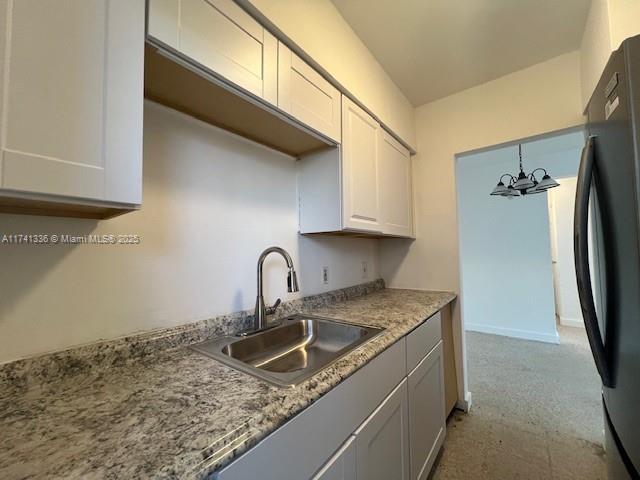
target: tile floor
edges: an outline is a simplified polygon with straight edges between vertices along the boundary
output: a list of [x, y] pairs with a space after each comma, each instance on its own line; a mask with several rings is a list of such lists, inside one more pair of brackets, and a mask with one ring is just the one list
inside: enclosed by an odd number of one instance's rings
[[446, 441], [437, 467], [432, 473], [431, 480], [514, 479], [590, 480], [607, 479], [602, 445], [603, 434], [599, 379], [592, 359], [583, 329], [560, 327], [561, 345], [555, 345], [471, 332], [467, 332], [468, 361], [470, 390], [473, 396], [473, 406], [470, 414], [455, 412], [449, 420]]

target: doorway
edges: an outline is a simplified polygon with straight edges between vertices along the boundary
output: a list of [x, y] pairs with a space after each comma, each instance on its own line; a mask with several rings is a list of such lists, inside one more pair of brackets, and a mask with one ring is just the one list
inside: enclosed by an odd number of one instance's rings
[[[475, 478], [481, 471], [486, 478], [555, 478], [558, 474], [567, 479], [600, 480], [605, 477], [601, 383], [591, 356], [585, 330], [565, 325], [580, 322], [574, 311], [579, 308], [573, 263], [573, 214], [576, 179], [584, 137], [583, 130], [573, 130], [496, 146], [456, 156], [456, 185], [460, 262], [460, 301], [470, 388], [473, 393], [474, 407], [467, 415], [456, 414], [450, 422], [443, 456], [433, 479]], [[508, 198], [489, 195], [501, 174], [518, 172], [518, 143], [522, 144], [524, 171], [529, 172], [539, 167], [545, 168], [561, 185], [542, 194]], [[469, 450], [469, 437], [476, 439], [483, 448]]]
[[570, 327], [584, 327], [579, 299], [577, 290], [573, 243], [573, 223], [575, 196], [577, 181], [576, 175], [559, 179], [560, 186], [547, 192], [553, 280], [556, 316], [558, 324]]
[[[547, 197], [555, 190], [563, 190], [558, 202], [567, 199], [558, 215], [563, 220], [562, 233], [566, 232], [569, 245], [572, 249], [573, 200], [568, 201], [575, 193], [575, 183], [584, 136], [582, 130], [547, 137], [521, 141], [524, 169], [529, 172], [537, 168], [545, 169], [564, 186], [553, 188], [546, 193], [510, 198], [488, 195], [504, 172], [516, 173], [518, 168], [518, 143], [497, 146], [457, 156], [456, 164], [461, 288], [461, 308], [466, 330], [552, 343], [560, 342], [557, 326], [552, 256], [550, 212]], [[574, 254], [562, 251], [562, 259], [572, 263]], [[568, 284], [576, 279], [571, 270], [563, 279]], [[578, 299], [576, 290], [573, 300], [577, 305]]]

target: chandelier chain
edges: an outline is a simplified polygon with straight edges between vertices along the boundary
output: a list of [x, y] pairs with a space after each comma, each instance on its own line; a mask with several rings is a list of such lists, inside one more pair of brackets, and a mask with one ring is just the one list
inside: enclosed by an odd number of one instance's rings
[[523, 169], [522, 154], [522, 149], [521, 144], [518, 145], [519, 149], [519, 164], [520, 170], [522, 173]]

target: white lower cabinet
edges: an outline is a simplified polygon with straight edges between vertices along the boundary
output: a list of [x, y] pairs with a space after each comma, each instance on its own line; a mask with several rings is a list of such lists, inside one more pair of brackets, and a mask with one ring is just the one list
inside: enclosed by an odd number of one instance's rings
[[264, 439], [249, 451], [213, 475], [215, 480], [242, 480], [258, 477], [263, 480], [421, 480], [427, 477], [444, 439], [445, 429], [444, 387], [442, 365], [442, 344], [440, 336], [440, 316], [436, 314], [394, 344], [329, 392]]
[[409, 431], [410, 435], [411, 480], [422, 480], [426, 479], [444, 440], [445, 430], [444, 386], [442, 356], [442, 340], [433, 349], [415, 368], [408, 376]]
[[214, 474], [216, 480], [244, 480], [254, 478], [262, 480], [304, 480], [312, 478], [323, 467], [336, 451], [360, 426], [406, 376], [406, 343], [398, 341], [282, 426], [276, 430], [245, 454]]
[[338, 451], [320, 470], [311, 480], [357, 480], [356, 467], [356, 453], [355, 436], [350, 436], [349, 438]]
[[370, 480], [409, 480], [409, 436], [407, 390], [407, 381], [405, 378], [355, 433], [357, 474], [359, 478]]

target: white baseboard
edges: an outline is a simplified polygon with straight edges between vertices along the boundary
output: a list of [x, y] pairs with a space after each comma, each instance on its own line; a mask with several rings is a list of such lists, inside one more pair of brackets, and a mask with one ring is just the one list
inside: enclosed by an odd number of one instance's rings
[[465, 328], [466, 330], [510, 337], [522, 339], [531, 340], [549, 343], [559, 344], [560, 342], [559, 336], [557, 332], [554, 334], [547, 334], [522, 330], [491, 326], [487, 325], [471, 324], [466, 323]]
[[472, 405], [472, 395], [470, 391], [467, 391], [464, 400], [458, 400], [456, 403], [455, 408], [456, 408], [463, 411], [467, 414], [470, 410]]
[[584, 323], [582, 319], [578, 319], [559, 316], [559, 323], [564, 326], [579, 328], [584, 328]]

